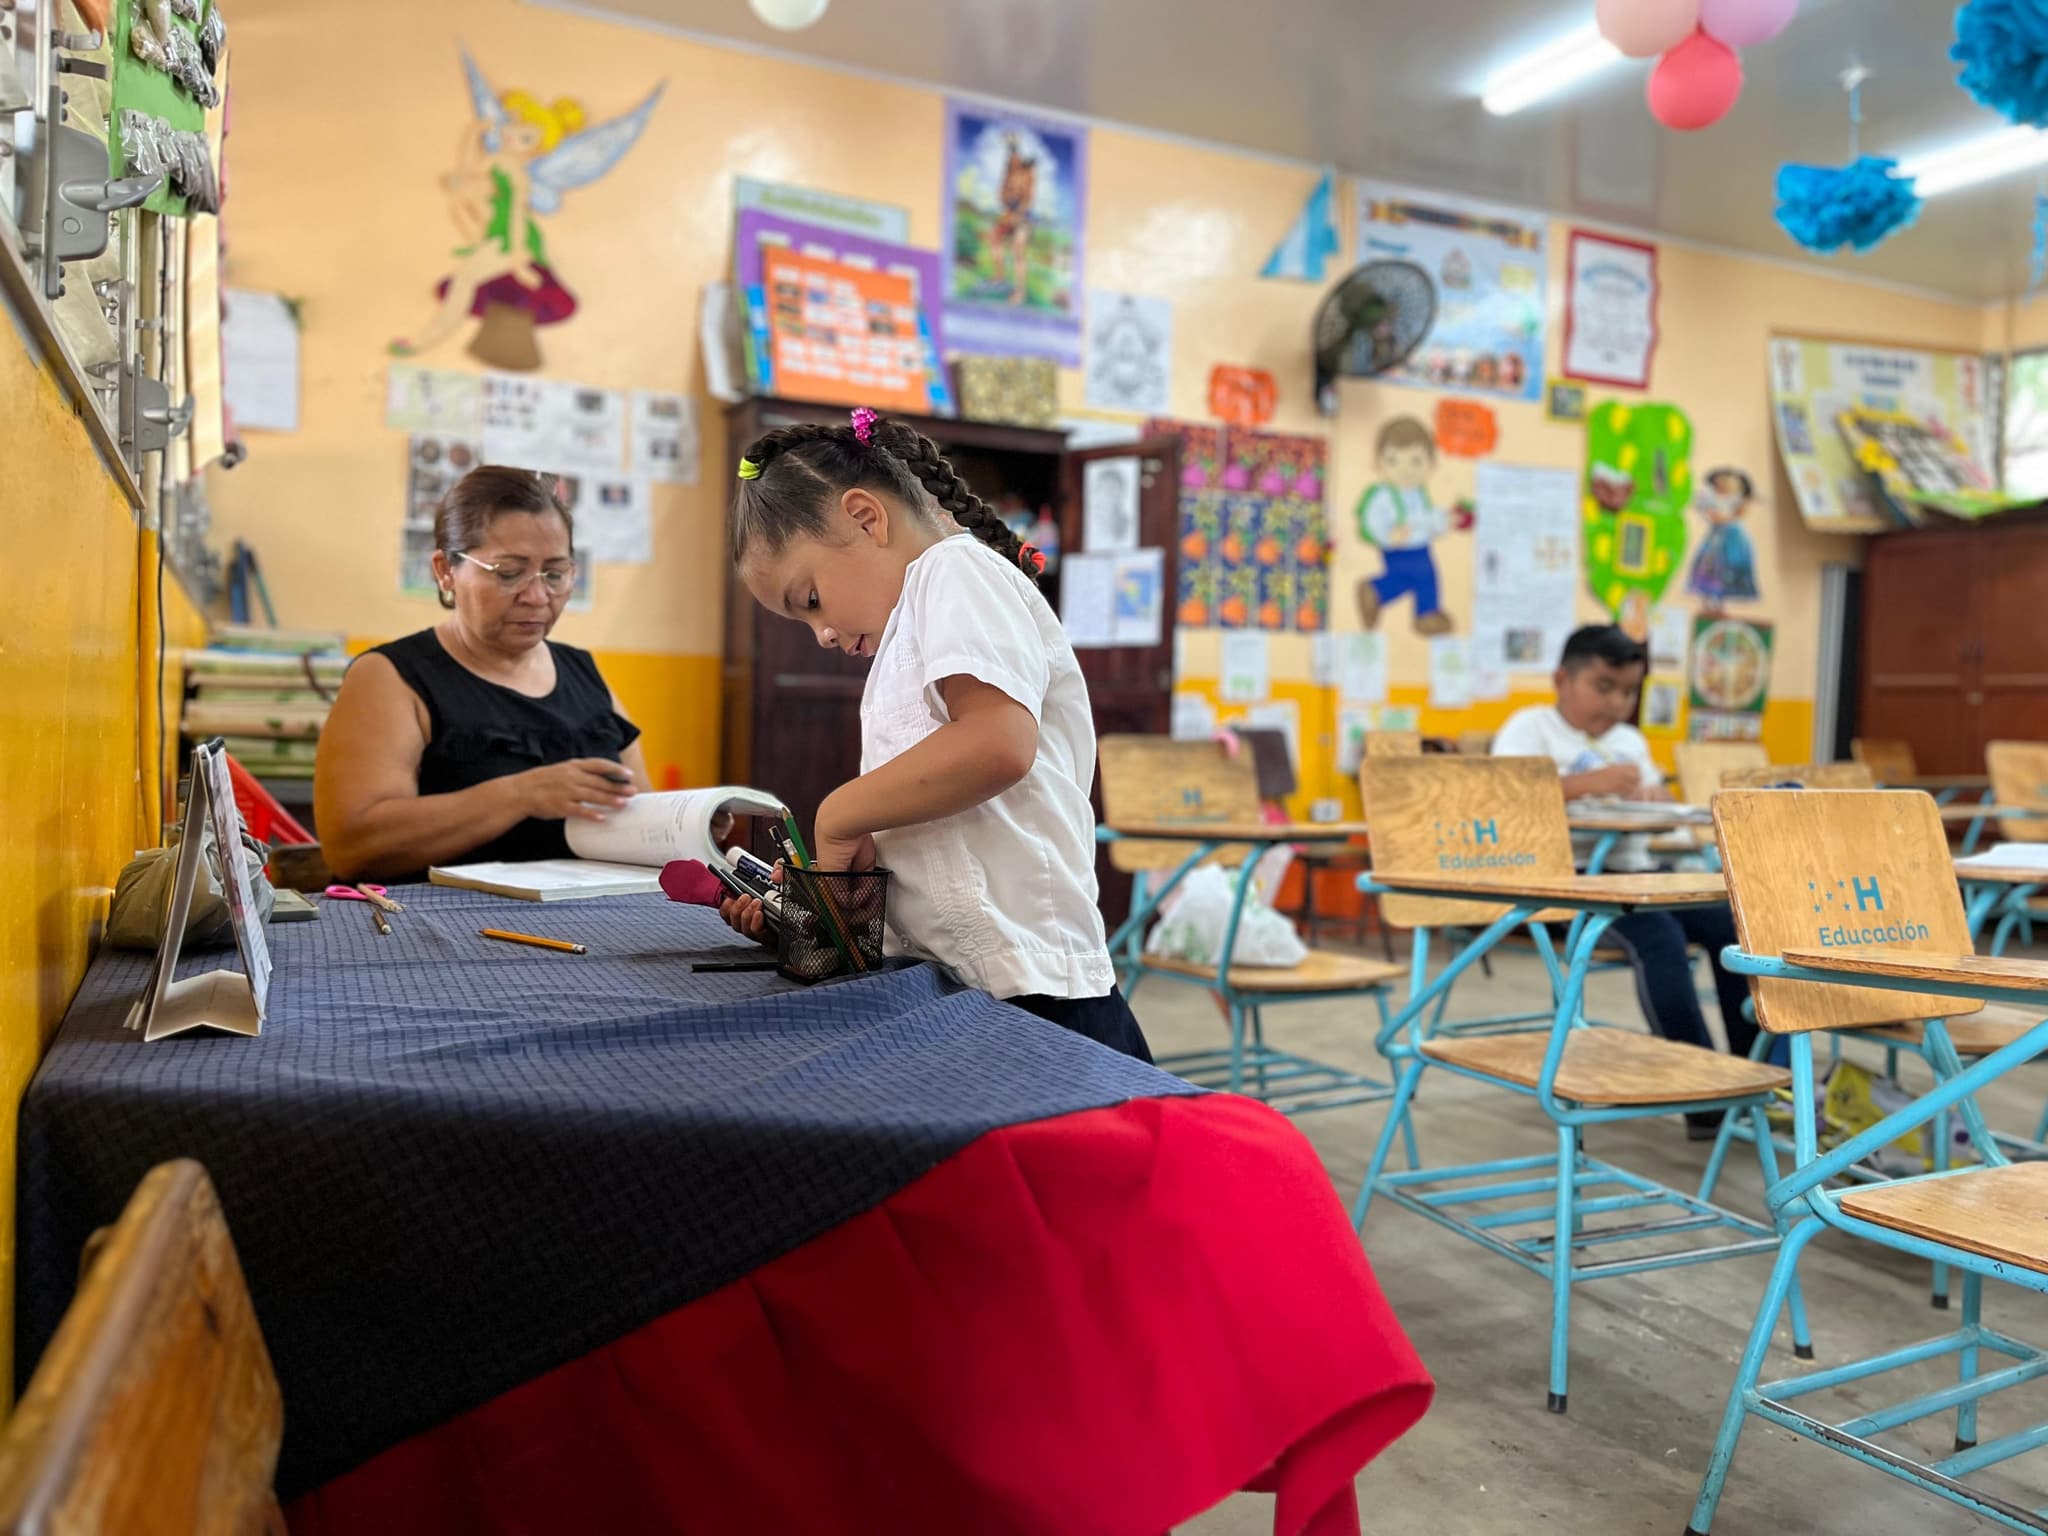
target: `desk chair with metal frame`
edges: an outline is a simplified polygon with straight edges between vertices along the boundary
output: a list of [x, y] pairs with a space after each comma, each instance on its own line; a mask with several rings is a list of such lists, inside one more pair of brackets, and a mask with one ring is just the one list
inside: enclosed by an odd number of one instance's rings
[[[2048, 1162], [2010, 1163], [1985, 1124], [1975, 1098], [1987, 1085], [2048, 1049], [2048, 1017], [1965, 1069], [1946, 1019], [1972, 1014], [1987, 1000], [2014, 1003], [2037, 1017], [2048, 1011], [2048, 965], [1973, 955], [1940, 812], [1926, 794], [1911, 792], [1781, 794], [1730, 790], [1714, 804], [1740, 946], [1724, 956], [1731, 969], [1752, 976], [1759, 1024], [1791, 1040], [1796, 1167], [1765, 1192], [1774, 1220], [1792, 1224], [1762, 1296], [1688, 1527], [1691, 1536], [1709, 1532], [1742, 1429], [1753, 1415], [2017, 1531], [2048, 1531], [2043, 1515], [1968, 1480], [1971, 1474], [2048, 1443], [2048, 1423], [1978, 1442], [1978, 1405], [1993, 1393], [2048, 1375], [2048, 1351], [1983, 1326], [1982, 1291], [1986, 1276], [2048, 1293]], [[1960, 1325], [1950, 1333], [1800, 1376], [1759, 1381], [1780, 1306], [1796, 1285], [1800, 1258], [1813, 1238], [1826, 1228], [1956, 1269], [1964, 1276]], [[1818, 1148], [1813, 1034], [1883, 1018], [1919, 1027], [1942, 1076], [1927, 1093], [1824, 1154]], [[1871, 1185], [1837, 1186], [1838, 1178], [1868, 1154], [1953, 1112], [1963, 1119], [1982, 1165]], [[1833, 1388], [1877, 1378], [1951, 1357], [1957, 1362], [1957, 1383], [1835, 1422], [1800, 1401]], [[1954, 1453], [1937, 1459], [1880, 1438], [1903, 1425], [1954, 1412]], [[1835, 944], [1836, 928], [1881, 936], [1876, 946]], [[1986, 1372], [1986, 1352], [2013, 1362]]]

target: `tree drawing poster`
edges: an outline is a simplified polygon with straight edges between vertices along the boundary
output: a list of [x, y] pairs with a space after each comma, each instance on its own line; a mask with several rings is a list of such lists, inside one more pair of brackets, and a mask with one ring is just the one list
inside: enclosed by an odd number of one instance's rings
[[1087, 133], [1082, 125], [1017, 113], [994, 105], [948, 100], [945, 131], [944, 256], [947, 264], [945, 325], [950, 344], [958, 350], [997, 355], [1048, 357], [1067, 367], [1080, 366], [1084, 293], [1083, 276]]

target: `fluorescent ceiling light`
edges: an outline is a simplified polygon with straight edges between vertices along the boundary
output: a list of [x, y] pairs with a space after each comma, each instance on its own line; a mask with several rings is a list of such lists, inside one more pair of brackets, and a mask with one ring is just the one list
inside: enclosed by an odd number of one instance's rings
[[1482, 105], [1491, 115], [1510, 115], [1571, 88], [1587, 78], [1623, 60], [1623, 55], [1602, 37], [1595, 26], [1587, 25], [1509, 63], [1487, 79], [1482, 89]]
[[1983, 135], [1946, 149], [1906, 159], [1900, 164], [1899, 175], [1914, 178], [1916, 192], [1924, 199], [2048, 163], [2048, 134], [2035, 129], [2014, 127]]

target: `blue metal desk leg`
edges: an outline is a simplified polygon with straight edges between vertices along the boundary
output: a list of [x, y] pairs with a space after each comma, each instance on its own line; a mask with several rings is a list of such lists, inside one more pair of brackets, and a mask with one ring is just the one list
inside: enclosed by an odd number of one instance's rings
[[[1765, 1109], [1761, 1105], [1750, 1108], [1749, 1114], [1766, 1192], [1777, 1184], [1779, 1174], [1775, 1143], [1771, 1135]], [[1796, 1358], [1807, 1360], [1815, 1358], [1802, 1291], [1795, 1270], [1788, 1283], [1787, 1305]], [[1788, 1234], [1789, 1224], [1782, 1211], [1773, 1211], [1773, 1221], [1782, 1242]], [[1738, 1111], [1731, 1111], [1728, 1118], [1732, 1120]]]
[[1570, 1290], [1576, 1250], [1571, 1238], [1577, 1231], [1574, 1221], [1577, 1150], [1577, 1128], [1569, 1124], [1558, 1125], [1558, 1166], [1555, 1200], [1555, 1235], [1551, 1256], [1553, 1303], [1549, 1390], [1547, 1405], [1550, 1412], [1560, 1414], [1567, 1412], [1569, 1353]]
[[1598, 875], [1603, 872], [1605, 862], [1620, 838], [1621, 834], [1611, 830], [1600, 833], [1585, 870], [1588, 876]]

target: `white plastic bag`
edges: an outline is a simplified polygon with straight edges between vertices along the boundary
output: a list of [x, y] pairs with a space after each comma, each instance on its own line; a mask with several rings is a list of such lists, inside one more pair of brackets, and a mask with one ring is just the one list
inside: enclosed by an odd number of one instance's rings
[[[1186, 876], [1172, 893], [1146, 943], [1146, 953], [1209, 967], [1216, 965], [1235, 894], [1238, 873], [1207, 864]], [[1235, 937], [1232, 965], [1290, 967], [1303, 962], [1308, 952], [1288, 919], [1271, 909], [1261, 897], [1256, 881], [1247, 895]]]

